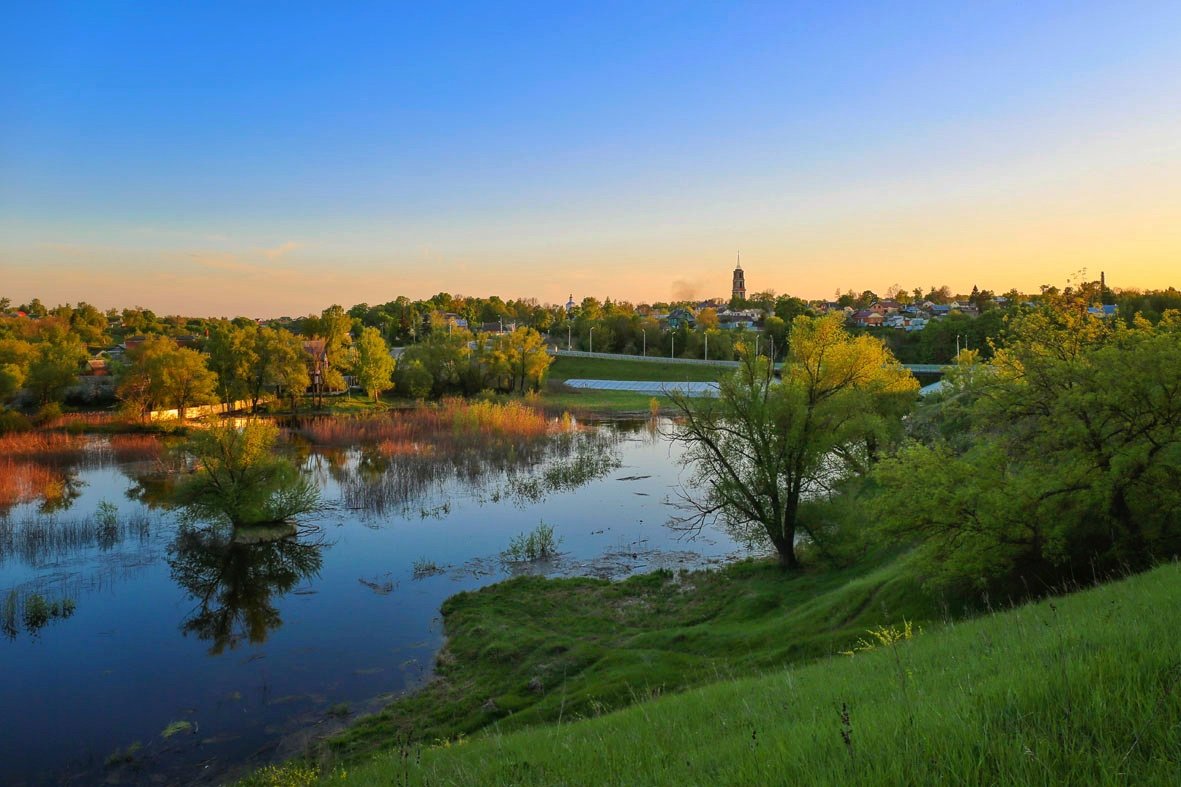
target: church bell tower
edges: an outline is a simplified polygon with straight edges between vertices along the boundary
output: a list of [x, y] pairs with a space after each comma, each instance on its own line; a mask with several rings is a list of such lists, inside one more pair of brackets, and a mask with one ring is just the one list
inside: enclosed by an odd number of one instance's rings
[[732, 298], [746, 300], [746, 290], [744, 278], [744, 272], [741, 267], [740, 256], [740, 252], [739, 254], [736, 267], [733, 272], [732, 283]]

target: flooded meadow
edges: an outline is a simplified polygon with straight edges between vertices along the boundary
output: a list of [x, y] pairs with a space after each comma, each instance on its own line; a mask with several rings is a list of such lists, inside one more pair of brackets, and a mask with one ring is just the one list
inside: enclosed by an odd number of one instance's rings
[[[53, 434], [8, 441], [0, 458], [0, 696], [6, 734], [0, 737], [0, 775], [5, 783], [214, 783], [253, 765], [297, 754], [305, 744], [427, 680], [442, 638], [439, 608], [446, 597], [524, 572], [616, 578], [659, 568], [700, 568], [731, 559], [743, 550], [719, 530], [686, 542], [666, 526], [681, 478], [680, 448], [668, 439], [669, 420], [576, 422], [571, 419], [498, 412], [442, 407], [429, 417], [295, 421], [282, 424], [281, 450], [319, 490], [322, 509], [298, 519], [292, 532], [248, 536], [175, 507], [173, 487], [194, 470], [177, 448], [154, 436]], [[513, 541], [542, 525], [552, 528], [558, 552], [533, 561], [507, 552]]]

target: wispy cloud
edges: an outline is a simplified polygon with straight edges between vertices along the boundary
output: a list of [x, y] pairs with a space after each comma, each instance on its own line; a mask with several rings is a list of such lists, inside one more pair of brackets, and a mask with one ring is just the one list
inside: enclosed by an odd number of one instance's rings
[[287, 241], [274, 248], [263, 249], [262, 254], [269, 260], [273, 262], [290, 252], [301, 248], [303, 244], [293, 241]]

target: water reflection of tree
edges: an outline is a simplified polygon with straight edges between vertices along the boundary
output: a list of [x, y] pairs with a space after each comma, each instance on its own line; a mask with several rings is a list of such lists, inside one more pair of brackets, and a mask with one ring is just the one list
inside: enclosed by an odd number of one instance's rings
[[210, 653], [215, 655], [246, 642], [260, 644], [283, 623], [275, 602], [302, 582], [318, 576], [322, 563], [322, 543], [304, 542], [295, 537], [254, 544], [236, 543], [229, 528], [202, 528], [182, 526], [170, 547], [168, 560], [173, 579], [197, 601], [197, 605], [181, 626], [183, 632], [211, 642]]

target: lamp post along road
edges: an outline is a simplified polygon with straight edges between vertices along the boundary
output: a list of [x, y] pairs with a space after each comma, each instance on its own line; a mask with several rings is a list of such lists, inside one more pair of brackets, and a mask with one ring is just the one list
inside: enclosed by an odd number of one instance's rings
[[589, 332], [589, 352], [593, 353], [593, 332], [596, 327], [592, 326]]

